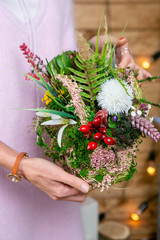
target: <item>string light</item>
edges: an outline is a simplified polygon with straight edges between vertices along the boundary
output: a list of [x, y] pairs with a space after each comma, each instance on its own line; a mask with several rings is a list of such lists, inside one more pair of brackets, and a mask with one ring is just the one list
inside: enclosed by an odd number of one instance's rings
[[131, 213], [130, 218], [134, 221], [139, 221], [141, 213], [145, 211], [146, 210], [148, 206], [148, 202], [143, 202], [139, 207], [137, 211], [135, 213]]
[[146, 59], [147, 60], [143, 60], [142, 63], [142, 67], [145, 69], [149, 69], [150, 67], [150, 61]]
[[153, 166], [153, 162], [151, 167], [151, 165], [150, 164], [147, 168], [147, 171], [150, 176], [154, 176], [156, 173], [156, 168], [157, 167]]
[[139, 215], [136, 213], [132, 213], [131, 216], [130, 216], [133, 221], [139, 221]]
[[154, 200], [159, 196], [157, 194], [151, 197], [146, 201], [141, 204], [136, 212], [131, 213], [130, 218], [134, 221], [136, 222], [139, 221], [140, 217], [141, 214], [147, 209], [150, 202]]
[[140, 64], [144, 69], [149, 69], [152, 63], [153, 62], [157, 60], [160, 56], [160, 51], [157, 51], [156, 53], [149, 58], [142, 58], [141, 57]]
[[155, 162], [156, 154], [154, 150], [152, 150], [149, 155], [148, 161], [149, 159], [149, 161], [147, 169], [147, 173], [151, 176], [154, 176], [156, 173], [156, 167]]

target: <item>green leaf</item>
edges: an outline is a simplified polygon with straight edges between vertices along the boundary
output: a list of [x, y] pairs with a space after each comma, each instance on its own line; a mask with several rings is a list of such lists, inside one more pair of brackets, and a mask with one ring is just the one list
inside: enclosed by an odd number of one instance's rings
[[76, 55], [76, 57], [79, 61], [82, 65], [84, 63], [79, 54], [78, 52]]
[[83, 85], [79, 85], [79, 87], [83, 90], [88, 91], [88, 86]]
[[110, 75], [109, 77], [102, 79], [92, 84], [91, 83], [91, 87], [92, 89], [98, 86], [99, 86], [105, 82], [106, 80], [110, 78]]
[[91, 99], [91, 96], [88, 94], [84, 92], [81, 92], [80, 94], [81, 96], [86, 98]]
[[112, 130], [111, 129], [107, 129], [107, 136], [112, 137], [113, 137], [112, 134]]
[[104, 70], [106, 67], [97, 67], [97, 68], [87, 72], [89, 73], [87, 74], [92, 75]]
[[80, 78], [74, 75], [73, 77], [76, 82], [82, 83], [86, 83], [86, 79], [82, 78]]
[[67, 69], [76, 75], [80, 77], [85, 78], [85, 74], [76, 70], [72, 68], [70, 68], [68, 67]]
[[41, 80], [37, 80], [37, 79], [33, 77], [28, 74], [26, 74], [22, 72], [21, 71], [22, 74], [35, 82], [39, 85], [46, 89], [47, 90], [46, 86], [41, 82], [39, 81]]
[[88, 171], [89, 173], [88, 169], [84, 168], [82, 168], [80, 172], [80, 175], [83, 177], [87, 177], [88, 175]]
[[53, 90], [47, 83], [44, 79], [35, 68], [33, 68], [36, 73], [42, 82], [45, 86], [46, 88], [50, 93], [52, 97], [53, 98], [54, 98], [53, 93], [54, 95], [54, 91]]
[[114, 122], [109, 122], [108, 124], [109, 128], [115, 128], [117, 124]]
[[154, 77], [149, 77], [144, 79], [138, 80], [138, 83], [147, 81], [152, 82], [152, 80], [156, 79], [160, 79], [160, 76], [152, 76]]
[[104, 14], [104, 9], [103, 12], [100, 23], [98, 30], [97, 37], [96, 47], [96, 51], [94, 52], [98, 53], [99, 51], [99, 39], [101, 26]]
[[113, 59], [113, 69], [115, 69], [115, 50], [114, 48]]
[[97, 177], [95, 177], [98, 182], [102, 182], [103, 180], [103, 175], [99, 174], [97, 175], [95, 176]]
[[98, 87], [91, 92], [94, 94], [94, 95], [100, 91], [101, 89], [100, 85], [99, 87]]
[[70, 118], [76, 118], [74, 116], [65, 112], [55, 111], [57, 110], [45, 109], [38, 109], [40, 108], [34, 109], [27, 109], [22, 108], [18, 109], [12, 109], [15, 110], [26, 110], [31, 111], [44, 112], [54, 114], [61, 115], [59, 116]]
[[75, 59], [74, 61], [76, 65], [79, 69], [84, 70], [85, 69], [83, 65], [81, 64]]
[[106, 43], [105, 44], [103, 48], [102, 55], [101, 57], [104, 63], [106, 62], [107, 52], [108, 46], [108, 42]]
[[52, 77], [54, 77], [54, 75], [59, 74], [60, 74], [60, 70], [57, 63], [55, 58], [53, 58], [49, 63], [47, 59], [46, 62], [47, 60], [47, 70]]
[[117, 77], [116, 78], [122, 86], [127, 94], [129, 96], [130, 96], [127, 90], [127, 88], [122, 79], [121, 79]]
[[102, 77], [107, 77], [106, 74], [107, 76], [106, 71], [105, 73], [99, 74], [93, 77], [89, 78], [89, 81], [92, 82], [99, 79], [104, 78]]

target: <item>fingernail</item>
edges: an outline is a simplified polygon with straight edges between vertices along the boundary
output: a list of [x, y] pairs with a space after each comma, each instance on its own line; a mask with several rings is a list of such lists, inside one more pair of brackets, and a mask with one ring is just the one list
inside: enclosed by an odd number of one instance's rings
[[83, 183], [81, 186], [81, 189], [83, 193], [87, 193], [89, 190], [89, 186]]
[[118, 40], [122, 40], [126, 38], [122, 37]]

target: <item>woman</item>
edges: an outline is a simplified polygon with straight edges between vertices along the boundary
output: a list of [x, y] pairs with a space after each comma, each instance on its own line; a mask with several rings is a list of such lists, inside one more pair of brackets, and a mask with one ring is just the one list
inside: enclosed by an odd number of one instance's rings
[[[76, 48], [72, 15], [72, 5], [71, 0], [13, 0], [1, 0], [0, 3], [1, 12], [0, 19], [1, 37], [0, 41], [1, 51], [1, 64], [0, 94], [1, 106], [0, 133], [0, 213], [0, 239], [7, 240], [44, 240], [48, 239], [57, 240], [80, 240], [84, 239], [80, 219], [78, 207], [77, 202], [84, 200], [89, 190], [89, 185], [82, 180], [67, 173], [53, 163], [42, 158], [43, 154], [34, 142], [35, 137], [33, 133], [27, 133], [27, 127], [32, 125], [33, 112], [9, 110], [15, 108], [36, 108], [40, 103], [41, 96], [37, 89], [26, 85], [23, 80], [23, 76], [8, 66], [12, 66], [24, 72], [30, 72], [31, 70], [18, 48], [24, 41], [31, 49], [34, 52], [42, 58], [50, 60], [55, 56], [63, 51]], [[126, 39], [121, 39], [117, 46], [117, 60], [121, 67], [125, 67], [129, 65], [134, 69], [136, 66], [128, 50], [128, 44]], [[20, 163], [18, 170], [17, 175], [25, 179], [19, 184], [14, 184], [5, 177], [12, 169], [18, 154], [23, 151], [29, 153], [29, 157], [23, 157]], [[94, 44], [95, 40], [94, 38], [90, 41]], [[143, 70], [140, 70], [142, 76], [144, 74]], [[61, 202], [52, 200], [63, 200]]]

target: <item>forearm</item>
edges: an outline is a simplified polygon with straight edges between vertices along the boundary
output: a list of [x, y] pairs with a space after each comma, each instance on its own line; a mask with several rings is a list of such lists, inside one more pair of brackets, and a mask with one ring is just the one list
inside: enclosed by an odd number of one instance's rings
[[10, 147], [4, 143], [0, 141], [0, 166], [1, 166], [11, 171], [15, 162], [16, 159], [19, 153], [20, 152], [18, 152]]

